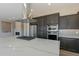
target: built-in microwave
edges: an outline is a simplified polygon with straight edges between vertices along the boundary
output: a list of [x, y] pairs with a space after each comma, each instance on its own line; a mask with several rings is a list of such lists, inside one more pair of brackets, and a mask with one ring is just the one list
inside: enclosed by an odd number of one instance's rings
[[58, 24], [56, 25], [48, 25], [47, 28], [47, 38], [50, 39], [54, 40], [58, 40]]
[[48, 25], [47, 27], [47, 31], [51, 31], [56, 30], [54, 31], [58, 30], [58, 25]]

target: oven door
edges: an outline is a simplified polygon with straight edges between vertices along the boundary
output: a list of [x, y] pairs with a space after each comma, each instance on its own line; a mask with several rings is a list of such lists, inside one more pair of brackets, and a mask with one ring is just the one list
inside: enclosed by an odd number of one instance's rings
[[48, 35], [48, 39], [53, 40], [57, 40], [57, 35]]

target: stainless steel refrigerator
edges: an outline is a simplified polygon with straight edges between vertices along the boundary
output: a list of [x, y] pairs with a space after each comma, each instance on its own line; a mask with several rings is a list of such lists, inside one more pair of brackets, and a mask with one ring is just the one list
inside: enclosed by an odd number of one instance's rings
[[37, 37], [37, 25], [30, 25], [29, 31], [29, 35], [32, 37]]

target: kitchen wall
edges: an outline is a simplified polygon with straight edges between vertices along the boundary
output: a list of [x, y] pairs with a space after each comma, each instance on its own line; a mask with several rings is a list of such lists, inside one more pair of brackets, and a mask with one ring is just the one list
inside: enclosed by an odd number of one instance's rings
[[75, 14], [71, 15], [61, 16], [59, 20], [60, 20], [59, 23], [59, 37], [63, 37], [74, 38], [79, 38], [79, 14]]
[[20, 32], [20, 37], [22, 34], [22, 23], [20, 22], [15, 22], [15, 32]]
[[[7, 32], [2, 31], [5, 30], [3, 28], [3, 24], [2, 26], [3, 21], [2, 21], [0, 21], [0, 38], [5, 37], [13, 36], [14, 34], [14, 27], [13, 29], [14, 23], [13, 22], [9, 22], [11, 23], [11, 31]], [[6, 21], [4, 21], [4, 22], [8, 22]], [[6, 26], [7, 28], [7, 25]], [[6, 28], [5, 27], [5, 29], [6, 29]]]
[[14, 19], [14, 20], [23, 18], [23, 16], [24, 8], [23, 3], [0, 3], [0, 20], [4, 19], [8, 20], [9, 19]]
[[61, 29], [63, 30], [59, 30], [59, 37], [63, 37], [72, 38], [79, 38], [79, 29]]
[[[66, 3], [67, 4], [63, 3], [52, 3], [50, 6], [46, 3], [32, 3], [31, 5], [32, 11], [32, 15], [33, 17], [37, 17], [51, 14], [58, 13], [59, 11], [61, 17], [62, 16], [75, 14], [78, 12], [79, 12], [79, 4], [77, 3], [70, 3], [72, 4], [68, 3], [70, 4]], [[76, 29], [74, 28], [71, 29], [70, 27], [69, 29], [67, 28], [63, 29], [60, 29], [59, 32], [59, 36], [64, 37], [78, 37], [79, 36], [78, 32], [79, 34], [79, 30], [77, 27]], [[18, 25], [17, 24], [17, 29], [14, 31], [20, 31], [21, 32], [20, 28], [21, 30], [21, 27], [18, 27], [22, 25], [17, 23]], [[20, 10], [22, 14], [22, 9], [23, 5], [22, 3], [21, 7], [18, 8], [22, 8]], [[26, 30], [27, 29], [24, 29], [25, 33], [24, 31], [25, 34], [23, 35], [26, 35]], [[25, 28], [27, 27], [25, 24]], [[64, 24], [63, 22], [62, 26]], [[20, 15], [22, 15], [21, 13]], [[71, 23], [71, 22], [70, 21], [70, 23]]]
[[15, 32], [20, 32], [20, 36], [29, 36], [29, 23], [24, 22], [26, 23], [18, 22], [16, 20], [15, 25]]
[[2, 28], [2, 32], [7, 32], [5, 33], [10, 32], [11, 32], [11, 24], [12, 23], [3, 21], [1, 22]]

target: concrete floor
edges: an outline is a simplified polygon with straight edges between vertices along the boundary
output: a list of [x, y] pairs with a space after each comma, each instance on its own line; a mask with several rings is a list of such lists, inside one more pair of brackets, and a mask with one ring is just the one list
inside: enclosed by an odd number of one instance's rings
[[60, 49], [59, 45], [60, 47], [60, 42], [59, 41], [55, 41], [51, 40], [53, 41], [44, 39], [42, 40], [38, 38], [35, 39], [30, 41], [25, 40], [17, 39], [14, 37], [6, 37], [4, 38], [0, 38], [0, 56], [58, 56], [59, 54], [59, 47]]

